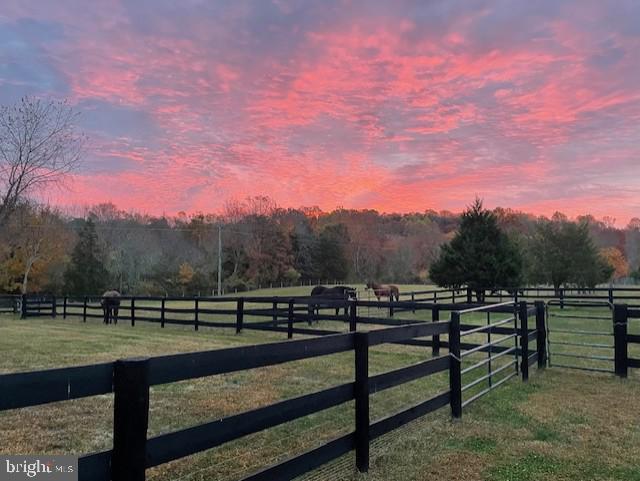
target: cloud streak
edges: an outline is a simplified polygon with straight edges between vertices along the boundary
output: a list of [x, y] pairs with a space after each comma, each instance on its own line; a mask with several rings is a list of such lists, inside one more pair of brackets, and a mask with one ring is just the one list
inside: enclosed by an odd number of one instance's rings
[[624, 0], [607, 5], [594, 1], [540, 2], [492, 0], [416, 2], [334, 1], [310, 2], [268, 1], [208, 2], [134, 2], [113, 0], [92, 5], [70, 0], [48, 7], [32, 0], [9, 0], [0, 19], [0, 102], [7, 103], [24, 94], [67, 96], [83, 111], [83, 126], [93, 141], [84, 170], [75, 177], [73, 192], [60, 202], [74, 203], [112, 201], [124, 207], [153, 213], [220, 209], [226, 199], [266, 193], [285, 206], [316, 205], [328, 209], [338, 206], [396, 211], [463, 208], [478, 193], [489, 206], [503, 205], [545, 214], [558, 210], [573, 214], [613, 215], [623, 222], [640, 214], [640, 53], [640, 4]]

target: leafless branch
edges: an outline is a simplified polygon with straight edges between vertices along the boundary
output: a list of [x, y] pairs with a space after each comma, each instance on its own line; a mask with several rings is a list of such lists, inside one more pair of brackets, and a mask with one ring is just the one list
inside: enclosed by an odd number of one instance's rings
[[16, 206], [25, 200], [27, 196], [52, 184], [60, 182], [78, 167], [86, 140], [85, 136], [76, 130], [76, 122], [79, 114], [65, 101], [45, 101], [37, 98], [25, 97], [14, 106], [0, 106], [0, 225], [4, 224]]

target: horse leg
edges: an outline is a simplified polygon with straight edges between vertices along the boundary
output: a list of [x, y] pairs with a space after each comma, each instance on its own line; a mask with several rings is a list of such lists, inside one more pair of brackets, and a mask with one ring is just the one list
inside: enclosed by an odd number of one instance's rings
[[118, 311], [119, 311], [117, 306], [113, 308], [113, 321], [114, 325], [117, 325], [118, 317]]

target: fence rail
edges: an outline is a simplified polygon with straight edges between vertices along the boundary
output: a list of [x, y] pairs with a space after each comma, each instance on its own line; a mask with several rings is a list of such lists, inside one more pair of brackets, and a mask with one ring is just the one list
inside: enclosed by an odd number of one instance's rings
[[20, 310], [20, 304], [21, 296], [15, 295], [0, 295], [0, 313], [8, 313], [17, 314]]
[[627, 303], [634, 302], [633, 306], [640, 308], [640, 287], [622, 287], [605, 287], [585, 288], [563, 287], [556, 289], [552, 287], [530, 287], [508, 288], [500, 288], [492, 290], [485, 290], [485, 300], [488, 302], [498, 302], [504, 299], [525, 300], [544, 300], [557, 299], [562, 306], [565, 301], [591, 299], [591, 300], [606, 301], [612, 304], [617, 303]]

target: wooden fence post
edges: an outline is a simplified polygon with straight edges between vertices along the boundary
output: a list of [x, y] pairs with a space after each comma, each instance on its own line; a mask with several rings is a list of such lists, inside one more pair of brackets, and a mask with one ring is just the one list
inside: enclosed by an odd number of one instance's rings
[[528, 321], [527, 303], [523, 301], [519, 303], [520, 331], [521, 361], [521, 373], [523, 382], [527, 382], [529, 375], [529, 350], [528, 346], [529, 342]]
[[608, 297], [609, 303], [613, 304], [614, 302], [614, 296], [613, 289], [610, 287], [608, 291]]
[[460, 327], [460, 314], [452, 311], [449, 329], [449, 342], [450, 364], [449, 374], [450, 382], [450, 403], [452, 416], [455, 420], [462, 417], [462, 394], [461, 371], [461, 366]]
[[293, 335], [294, 317], [294, 300], [290, 298], [288, 306], [287, 334], [287, 339], [292, 339]]
[[416, 310], [415, 305], [415, 293], [413, 292], [411, 292], [411, 301], [413, 305], [412, 307], [412, 311], [415, 315]]
[[354, 334], [355, 352], [355, 384], [354, 388], [355, 402], [355, 438], [356, 466], [359, 472], [367, 472], [369, 468], [369, 389], [368, 366], [368, 351], [369, 341], [367, 332], [357, 332]]
[[560, 306], [561, 309], [564, 309], [564, 288], [560, 288], [559, 290]]
[[454, 289], [456, 288], [452, 289], [452, 303], [455, 304], [456, 302], [456, 289]]
[[160, 317], [161, 324], [161, 328], [164, 328], [165, 326], [165, 304], [166, 298], [163, 297], [161, 300], [161, 319]]
[[135, 299], [133, 296], [131, 299], [131, 307], [130, 311], [131, 317], [131, 325], [132, 327], [135, 326]]
[[616, 304], [614, 307], [613, 317], [614, 329], [615, 373], [618, 377], [626, 378], [628, 374], [628, 356], [627, 333], [628, 308], [626, 304]]
[[21, 319], [26, 319], [27, 317], [27, 296], [26, 294], [22, 294], [21, 303]]
[[66, 319], [67, 315], [67, 307], [68, 297], [66, 294], [63, 299], [63, 319]]
[[350, 306], [349, 313], [349, 331], [354, 333], [357, 329], [357, 301], [354, 300], [349, 302]]
[[236, 334], [242, 333], [241, 332], [243, 328], [244, 305], [244, 298], [239, 298], [237, 301], [236, 324]]
[[145, 481], [146, 448], [149, 406], [149, 395], [148, 358], [135, 358], [116, 361], [114, 367], [114, 412], [113, 451], [111, 465], [111, 478], [115, 481]]
[[87, 296], [84, 296], [83, 305], [83, 322], [86, 322], [87, 318]]
[[467, 287], [466, 290], [467, 299], [467, 303], [471, 304], [473, 301], [472, 295], [472, 291], [471, 288]]
[[389, 299], [389, 317], [393, 317], [394, 315], [393, 301], [393, 297], [391, 293], [390, 292]]
[[544, 301], [535, 301], [536, 313], [537, 348], [538, 358], [538, 368], [543, 370], [546, 366], [547, 355], [546, 350], [546, 338], [545, 315]]
[[57, 314], [57, 300], [55, 294], [52, 298], [51, 302], [52, 310], [51, 316], [52, 318], [56, 318]]
[[196, 297], [194, 302], [195, 302], [194, 322], [194, 330], [198, 332], [199, 326], [199, 301], [198, 297]]
[[[432, 337], [432, 356], [440, 356], [440, 335], [435, 333]], [[439, 322], [440, 318], [439, 317], [440, 309], [438, 305], [434, 305], [432, 309], [432, 322]]]

